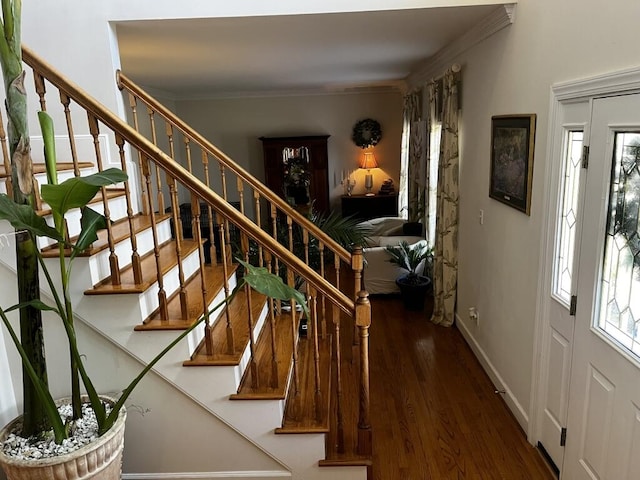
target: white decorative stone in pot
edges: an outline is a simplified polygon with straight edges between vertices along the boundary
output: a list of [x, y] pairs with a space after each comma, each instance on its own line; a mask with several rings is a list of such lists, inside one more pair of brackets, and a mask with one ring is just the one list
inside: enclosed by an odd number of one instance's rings
[[[124, 444], [124, 435], [126, 416], [126, 411], [124, 407], [120, 412], [116, 421], [110, 430], [90, 443], [72, 452], [57, 456], [38, 459], [23, 459], [5, 454], [0, 447], [0, 464], [8, 480], [119, 480], [121, 476], [122, 455]], [[0, 431], [0, 445], [2, 445], [22, 421], [22, 417], [18, 417]], [[62, 399], [58, 404], [64, 403]]]

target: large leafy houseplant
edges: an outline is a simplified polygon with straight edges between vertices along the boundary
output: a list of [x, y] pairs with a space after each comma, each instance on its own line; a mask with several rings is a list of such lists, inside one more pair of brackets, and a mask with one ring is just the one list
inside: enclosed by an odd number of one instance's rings
[[[19, 25], [21, 1], [2, 0], [2, 34], [0, 38], [0, 55], [7, 94], [8, 125], [12, 168], [12, 197], [0, 193], [0, 220], [8, 220], [16, 230], [16, 269], [19, 287], [18, 303], [8, 307], [0, 306], [0, 317], [22, 360], [23, 382], [26, 386], [21, 436], [32, 437], [44, 437], [52, 434], [56, 443], [60, 443], [71, 434], [73, 424], [82, 414], [80, 388], [81, 381], [97, 422], [99, 435], [106, 433], [115, 422], [128, 397], [141, 380], [165, 354], [205, 320], [204, 315], [163, 349], [123, 390], [110, 408], [99, 395], [85, 367], [78, 345], [69, 288], [73, 262], [81, 252], [97, 239], [97, 230], [106, 227], [106, 218], [87, 206], [101, 188], [126, 181], [127, 175], [119, 169], [108, 169], [89, 176], [72, 178], [58, 184], [56, 176], [56, 161], [52, 121], [44, 111], [38, 114], [45, 147], [45, 159], [48, 183], [41, 187], [41, 198], [50, 206], [54, 225], [50, 226], [34, 209], [32, 170], [27, 124], [26, 99], [22, 83], [24, 76], [22, 69]], [[59, 413], [47, 381], [43, 336], [40, 315], [42, 311], [52, 311], [60, 318], [70, 352], [71, 392], [74, 413], [72, 419], [64, 421]], [[208, 312], [207, 317], [227, 303], [246, 284], [263, 295], [282, 300], [294, 299], [307, 310], [305, 296], [285, 284], [266, 269], [244, 264], [245, 274], [232, 294]], [[36, 237], [47, 237], [57, 243], [58, 253], [59, 281], [55, 281], [36, 244]], [[73, 242], [68, 240], [65, 214], [74, 208], [82, 211], [80, 233]], [[40, 271], [43, 275], [53, 300], [53, 305], [48, 305], [40, 299]], [[20, 311], [20, 332], [15, 330], [7, 314], [15, 309]]]
[[[406, 283], [413, 284], [417, 284], [421, 282], [421, 277], [431, 278], [431, 268], [433, 260], [433, 255], [432, 250], [428, 245], [426, 241], [421, 241], [409, 246], [407, 241], [402, 241], [398, 246], [387, 246], [386, 250], [390, 257], [389, 261], [397, 265], [408, 273], [405, 277]], [[417, 274], [417, 269], [423, 261], [425, 262], [422, 275]]]
[[[431, 277], [433, 258], [433, 252], [424, 239], [412, 245], [405, 241], [396, 246], [387, 246], [386, 250], [390, 257], [389, 261], [397, 265], [402, 269], [407, 271], [407, 274], [396, 279], [396, 283], [400, 290], [405, 308], [408, 310], [422, 310], [424, 307], [424, 302], [431, 284]], [[419, 267], [424, 262], [423, 274], [419, 275], [417, 271]]]

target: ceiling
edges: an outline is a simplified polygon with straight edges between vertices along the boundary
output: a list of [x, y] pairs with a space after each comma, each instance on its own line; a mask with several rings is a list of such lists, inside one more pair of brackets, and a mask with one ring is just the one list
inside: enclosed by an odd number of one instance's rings
[[348, 13], [227, 18], [203, 18], [180, 20], [154, 20], [121, 22], [116, 24], [122, 71], [142, 86], [179, 98], [337, 91], [366, 88], [399, 87], [405, 78], [441, 49], [463, 35], [493, 12], [496, 5]]

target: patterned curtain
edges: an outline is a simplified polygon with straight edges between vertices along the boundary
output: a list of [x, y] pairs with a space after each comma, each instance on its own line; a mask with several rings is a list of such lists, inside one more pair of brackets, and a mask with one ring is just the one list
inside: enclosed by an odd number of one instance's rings
[[424, 210], [424, 196], [425, 160], [427, 153], [428, 137], [426, 127], [426, 122], [420, 120], [421, 114], [421, 91], [416, 91], [405, 96], [404, 103], [403, 139], [399, 193], [400, 197], [399, 204], [403, 212], [408, 212], [408, 221], [417, 221], [422, 217]]
[[434, 252], [433, 284], [434, 294], [434, 309], [432, 319], [433, 323], [445, 326], [451, 326], [454, 321], [455, 308], [457, 292], [458, 242], [459, 167], [458, 126], [458, 88], [459, 74], [448, 71], [444, 75], [443, 83], [442, 106], [442, 127], [438, 176], [438, 185], [436, 215], [436, 236]]

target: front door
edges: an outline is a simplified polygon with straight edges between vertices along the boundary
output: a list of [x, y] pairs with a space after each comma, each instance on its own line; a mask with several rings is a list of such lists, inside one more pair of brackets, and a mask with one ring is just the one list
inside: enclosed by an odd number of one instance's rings
[[640, 478], [640, 196], [640, 94], [594, 99], [592, 109], [589, 164], [587, 171], [577, 287], [577, 303], [567, 425], [567, 441], [562, 473], [564, 479], [593, 479], [630, 480]]

